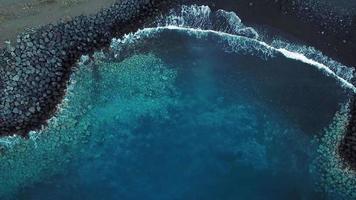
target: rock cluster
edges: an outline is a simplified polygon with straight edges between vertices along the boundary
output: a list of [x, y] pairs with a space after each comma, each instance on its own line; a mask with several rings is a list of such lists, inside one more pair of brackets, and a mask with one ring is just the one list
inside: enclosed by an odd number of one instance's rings
[[[17, 40], [15, 46], [5, 49], [0, 49], [0, 136], [15, 134], [27, 136], [29, 131], [40, 129], [56, 111], [58, 104], [62, 101], [73, 66], [82, 55], [91, 54], [95, 51], [109, 46], [111, 39], [136, 30], [145, 24], [174, 6], [178, 3], [190, 3], [194, 1], [176, 0], [120, 0], [109, 8], [103, 10], [96, 15], [86, 16], [79, 16], [68, 22], [62, 22], [55, 25], [51, 24], [20, 35]], [[356, 99], [352, 105], [352, 115], [347, 133], [339, 148], [339, 153], [345, 161], [352, 169], [356, 170]]]
[[348, 126], [346, 134], [340, 144], [339, 149], [339, 153], [345, 164], [352, 169], [356, 171], [356, 96], [355, 94], [351, 103], [351, 117]]
[[46, 122], [56, 111], [58, 104], [62, 101], [73, 66], [82, 55], [91, 54], [95, 51], [109, 46], [110, 42], [113, 37], [119, 37], [126, 33], [135, 31], [151, 20], [155, 17], [171, 8], [178, 1], [172, 0], [120, 0], [109, 8], [101, 11], [95, 15], [87, 16], [79, 16], [70, 21], [47, 25], [38, 29], [21, 34], [18, 38], [14, 46], [0, 51], [0, 136], [15, 134], [23, 136], [27, 136], [29, 131], [40, 129]]
[[[348, 127], [347, 132], [344, 138], [339, 147], [339, 153], [348, 167], [349, 167], [353, 170], [356, 171], [356, 95], [353, 95], [353, 100], [351, 104], [351, 116]], [[352, 27], [352, 33], [351, 41], [350, 45], [355, 46], [356, 40], [356, 28], [356, 15], [353, 16]], [[352, 84], [356, 85], [356, 80], [354, 80]], [[350, 54], [351, 57], [354, 54]]]

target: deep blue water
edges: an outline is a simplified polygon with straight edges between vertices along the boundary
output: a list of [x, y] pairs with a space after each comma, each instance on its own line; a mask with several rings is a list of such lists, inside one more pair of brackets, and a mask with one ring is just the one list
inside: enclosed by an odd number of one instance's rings
[[[347, 100], [346, 90], [333, 78], [322, 73], [313, 66], [288, 59], [279, 54], [267, 59], [250, 55], [243, 52], [226, 52], [214, 33], [199, 39], [178, 31], [165, 31], [154, 38], [166, 42], [156, 47], [154, 40], [141, 45], [141, 50], [119, 62], [102, 61], [97, 63], [97, 69], [94, 71], [88, 67], [79, 71], [74, 78], [77, 82], [68, 98], [68, 108], [64, 113], [75, 113], [73, 129], [64, 128], [61, 137], [68, 137], [68, 141], [59, 138], [56, 148], [47, 148], [51, 141], [43, 146], [45, 152], [31, 160], [40, 163], [45, 157], [60, 156], [69, 158], [54, 158], [55, 163], [52, 167], [61, 169], [56, 172], [45, 167], [39, 174], [45, 175], [31, 186], [26, 186], [17, 192], [16, 198], [21, 199], [163, 199], [325, 199], [328, 194], [318, 191], [315, 183], [319, 181], [317, 175], [310, 171], [311, 165], [316, 158], [317, 144], [312, 142], [314, 137], [322, 135], [324, 130], [332, 121], [335, 114]], [[71, 134], [81, 134], [84, 126], [86, 135], [79, 139]], [[38, 139], [37, 149], [33, 152], [41, 152], [41, 139]], [[81, 104], [88, 111], [81, 113], [78, 108]]]
[[[33, 135], [30, 140], [13, 139], [14, 146], [4, 151], [0, 166], [0, 197], [14, 199], [40, 199], [49, 200], [70, 199], [187, 200], [202, 199], [206, 200], [267, 199], [279, 200], [292, 199], [351, 199], [356, 196], [353, 175], [343, 174], [332, 152], [344, 126], [343, 121], [348, 117], [341, 111], [346, 108], [351, 90], [342, 86], [336, 78], [312, 65], [285, 57], [281, 53], [250, 38], [195, 30], [165, 30], [147, 31], [135, 36], [128, 36], [132, 39], [113, 46], [111, 53], [117, 57], [96, 54], [94, 64], [80, 64], [73, 76], [67, 96], [59, 112], [46, 129]], [[238, 34], [249, 36], [253, 31], [242, 28]]]

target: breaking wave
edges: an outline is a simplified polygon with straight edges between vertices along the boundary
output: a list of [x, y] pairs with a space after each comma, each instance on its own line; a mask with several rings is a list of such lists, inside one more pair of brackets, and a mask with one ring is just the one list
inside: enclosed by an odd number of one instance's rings
[[172, 30], [181, 31], [196, 37], [201, 37], [210, 34], [217, 34], [226, 51], [239, 52], [266, 58], [273, 57], [277, 52], [288, 58], [297, 60], [301, 62], [309, 64], [317, 68], [328, 76], [331, 76], [338, 80], [343, 86], [356, 92], [355, 86], [350, 82], [354, 75], [354, 69], [343, 65], [327, 57], [312, 47], [300, 46], [278, 40], [273, 41], [271, 45], [259, 40], [259, 34], [251, 27], [246, 27], [236, 13], [219, 10], [213, 13], [208, 6], [198, 6], [183, 6], [178, 10], [172, 10], [168, 16], [163, 16], [157, 20], [153, 26], [155, 28], [149, 27], [145, 28], [134, 33], [129, 34], [120, 39], [114, 39], [111, 46], [117, 51], [128, 45], [132, 45], [138, 42], [152, 37], [165, 30]]
[[[207, 40], [208, 37], [227, 53], [235, 53], [243, 55], [255, 56], [265, 61], [281, 56], [285, 58], [303, 63], [338, 82], [347, 92], [356, 93], [356, 88], [350, 82], [353, 77], [354, 70], [330, 59], [313, 48], [300, 46], [281, 41], [275, 41], [270, 44], [262, 41], [259, 35], [254, 29], [243, 24], [241, 20], [235, 13], [222, 10], [214, 12], [207, 6], [184, 6], [177, 10], [172, 10], [168, 16], [162, 16], [153, 23], [138, 31], [112, 40], [110, 52], [97, 52], [94, 56], [94, 61], [87, 56], [83, 56], [78, 64], [78, 70], [71, 79], [71, 84], [68, 90], [67, 97], [62, 104], [58, 115], [50, 120], [49, 126], [38, 133], [31, 132], [29, 140], [25, 141], [18, 137], [8, 137], [0, 139], [0, 146], [10, 149], [4, 158], [10, 161], [0, 170], [0, 182], [4, 189], [0, 192], [0, 196], [17, 190], [27, 183], [34, 183], [44, 180], [47, 176], [62, 172], [64, 167], [72, 160], [79, 159], [77, 153], [89, 157], [84, 149], [88, 146], [94, 149], [95, 159], [99, 159], [102, 155], [100, 148], [108, 140], [121, 143], [115, 147], [116, 155], [131, 157], [134, 153], [124, 149], [131, 140], [138, 140], [132, 131], [138, 129], [141, 117], [158, 115], [163, 118], [168, 118], [169, 107], [177, 105], [176, 99], [179, 95], [175, 83], [178, 76], [178, 70], [165, 66], [164, 62], [151, 53], [149, 48], [143, 46], [151, 40], [158, 41], [162, 34], [171, 31], [184, 34], [196, 39]], [[339, 140], [345, 127], [348, 115], [348, 100], [341, 102], [341, 110], [337, 114], [333, 123], [317, 148], [322, 152], [315, 163], [321, 175], [325, 175], [321, 188], [329, 192], [335, 192], [332, 187], [335, 182], [339, 184], [336, 190], [339, 196], [340, 191], [349, 198], [355, 197], [353, 189], [355, 175], [350, 172], [343, 174], [338, 161], [333, 158], [335, 143], [330, 138], [335, 137], [335, 132], [339, 133]], [[225, 162], [232, 162], [229, 153], [223, 152], [233, 149], [234, 153], [243, 155], [240, 163], [249, 162], [261, 168], [266, 169], [274, 165], [283, 165], [276, 161], [269, 161], [267, 155], [268, 147], [262, 144], [255, 138], [248, 138], [244, 144], [239, 143], [234, 136], [226, 135], [227, 141], [220, 139], [226, 143], [217, 157]], [[242, 123], [238, 129], [253, 131], [260, 126], [255, 121], [262, 120], [250, 113], [257, 112], [258, 108], [251, 108], [251, 105], [239, 105], [221, 109], [209, 110], [196, 119], [198, 125], [222, 127], [226, 124], [225, 117], [232, 120], [246, 120], [252, 123], [251, 127], [244, 128]], [[285, 139], [292, 143], [307, 144], [306, 137], [300, 135], [300, 129], [289, 133], [276, 131], [279, 127], [272, 121], [267, 123], [266, 140], [271, 147], [275, 136], [279, 142]], [[95, 79], [91, 76], [91, 66], [98, 64], [102, 64], [102, 82], [105, 87], [99, 90], [105, 98], [101, 102], [93, 105], [88, 101], [88, 97], [92, 97], [92, 93], [99, 96], [95, 83]], [[312, 145], [305, 149], [301, 144], [295, 151], [302, 151], [303, 153], [318, 154]], [[106, 130], [110, 128], [116, 130], [112, 124], [120, 122], [122, 134], [117, 135]], [[291, 168], [299, 173], [300, 166], [294, 163]], [[114, 100], [114, 105], [102, 106], [103, 102], [112, 102]], [[99, 120], [95, 117], [99, 114], [105, 115], [105, 119]], [[5, 173], [9, 165], [14, 170], [10, 173]], [[262, 121], [270, 120], [265, 114]], [[150, 134], [144, 141], [152, 139]], [[149, 55], [139, 56], [147, 51]], [[332, 164], [324, 164], [332, 159]], [[242, 153], [237, 151], [238, 147], [242, 149]], [[158, 131], [158, 136], [165, 136]], [[143, 142], [143, 146], [151, 144]], [[106, 127], [101, 129], [98, 124]], [[118, 97], [114, 95], [120, 94], [124, 95]], [[225, 150], [226, 145], [231, 149]], [[123, 88], [116, 88], [121, 84]], [[185, 121], [189, 125], [190, 119]], [[297, 137], [301, 141], [294, 141]], [[234, 127], [235, 123], [228, 124]], [[216, 138], [211, 138], [214, 143]], [[284, 145], [290, 145], [286, 141]]]

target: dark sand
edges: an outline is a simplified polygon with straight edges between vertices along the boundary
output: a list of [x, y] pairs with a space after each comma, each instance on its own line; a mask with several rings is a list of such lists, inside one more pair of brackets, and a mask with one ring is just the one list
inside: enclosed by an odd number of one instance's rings
[[101, 9], [101, 8], [110, 6], [116, 0], [0, 0], [0, 48], [4, 46], [6, 40], [14, 41], [17, 35], [27, 29], [51, 23], [54, 23], [61, 19], [67, 20], [74, 16], [83, 15], [94, 13]]
[[[272, 39], [276, 31], [288, 35], [304, 44], [315, 47], [323, 52], [330, 57], [338, 61], [351, 67], [356, 67], [356, 16], [354, 0], [345, 0], [341, 1], [331, 0], [326, 0], [330, 5], [319, 4], [326, 1], [318, 0], [305, 0], [305, 2], [312, 2], [312, 4], [298, 4], [292, 3], [301, 1], [277, 0], [214, 0], [215, 8], [221, 8], [227, 10], [235, 11], [241, 17], [245, 24], [270, 27], [272, 31], [266, 30]], [[0, 47], [4, 46], [6, 40], [14, 41], [16, 35], [22, 32], [27, 28], [32, 28], [55, 22], [61, 19], [67, 20], [77, 15], [94, 13], [104, 7], [107, 7], [116, 0], [0, 0]], [[356, 129], [356, 114], [355, 116], [356, 103], [353, 104], [353, 113], [347, 137], [352, 139], [352, 147], [346, 142], [344, 154], [350, 159], [352, 167], [356, 169], [356, 152], [353, 145], [354, 144], [355, 132], [350, 130]], [[213, 1], [211, 0], [196, 0], [200, 2], [203, 1]], [[312, 7], [314, 3], [317, 7]]]
[[[218, 0], [213, 3], [218, 8], [235, 11], [243, 19], [244, 23], [257, 26], [262, 25], [269, 28], [271, 37], [273, 38], [276, 31], [284, 36], [288, 35], [308, 45], [315, 47], [334, 59], [349, 66], [356, 67], [356, 59], [353, 52], [356, 52], [356, 1], [348, 0], [337, 1], [335, 0], [304, 0], [302, 4], [295, 5], [287, 0]], [[6, 40], [14, 41], [16, 35], [28, 28], [37, 27], [46, 24], [55, 22], [61, 19], [66, 19], [83, 14], [87, 14], [94, 13], [104, 7], [107, 7], [116, 0], [0, 0], [0, 47], [4, 46]], [[211, 5], [212, 0], [196, 0]], [[298, 11], [302, 7], [307, 10]], [[344, 18], [344, 22], [337, 21]], [[353, 17], [353, 22], [345, 22], [350, 21]]]

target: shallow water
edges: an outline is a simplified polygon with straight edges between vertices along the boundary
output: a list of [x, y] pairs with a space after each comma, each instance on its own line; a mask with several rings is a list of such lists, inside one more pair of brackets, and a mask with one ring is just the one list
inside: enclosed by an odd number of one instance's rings
[[[176, 29], [146, 30], [135, 36], [128, 36], [125, 40], [113, 41], [112, 56], [105, 56], [99, 52], [95, 55], [95, 63], [79, 64], [66, 98], [58, 114], [41, 133], [34, 133], [30, 140], [13, 139], [13, 148], [4, 149], [0, 167], [0, 196], [5, 198], [24, 199], [217, 199], [352, 199], [354, 186], [351, 175], [339, 180], [335, 169], [323, 164], [331, 159], [324, 151], [328, 150], [331, 132], [327, 128], [333, 124], [341, 124], [331, 129], [342, 134], [343, 120], [348, 117], [343, 111], [347, 106], [352, 89], [342, 85], [339, 78], [316, 66], [287, 57], [277, 50], [248, 37], [255, 36], [251, 30], [240, 29], [235, 32], [242, 36], [221, 34], [199, 30]], [[343, 190], [335, 186], [335, 179], [340, 186]], [[197, 25], [204, 28], [205, 22]]]
[[[347, 90], [341, 87], [334, 78], [326, 76], [313, 66], [289, 59], [279, 54], [267, 59], [262, 57], [245, 55], [246, 52], [227, 52], [217, 35], [211, 34], [199, 39], [183, 32], [165, 31], [156, 36], [156, 40], [167, 41], [164, 47], [155, 48], [154, 43], [144, 43], [150, 46], [150, 53], [132, 55], [119, 62], [102, 61], [97, 63], [97, 70], [94, 71], [88, 67], [80, 70], [74, 78], [76, 82], [68, 99], [67, 107], [58, 117], [68, 112], [77, 116], [63, 117], [65, 121], [74, 121], [70, 128], [61, 126], [66, 125], [60, 119], [56, 127], [61, 127], [61, 136], [56, 148], [48, 147], [54, 140], [52, 135], [46, 135], [51, 142], [42, 146], [44, 138], [38, 138], [35, 154], [40, 154], [42, 148], [47, 153], [34, 159], [56, 156], [70, 157], [67, 162], [64, 158], [56, 158], [53, 168], [61, 168], [58, 172], [45, 166], [38, 174], [45, 177], [31, 187], [26, 187], [18, 193], [18, 198], [29, 199], [101, 199], [188, 199], [290, 199], [292, 195], [296, 199], [323, 199], [326, 194], [317, 192], [315, 183], [318, 179], [310, 170], [312, 161], [316, 158], [316, 151], [318, 144], [313, 143], [313, 136], [323, 134], [323, 128], [327, 127], [342, 104], [347, 102]], [[78, 113], [78, 105], [85, 106], [86, 113]], [[184, 45], [176, 46], [176, 41], [184, 41]]]

